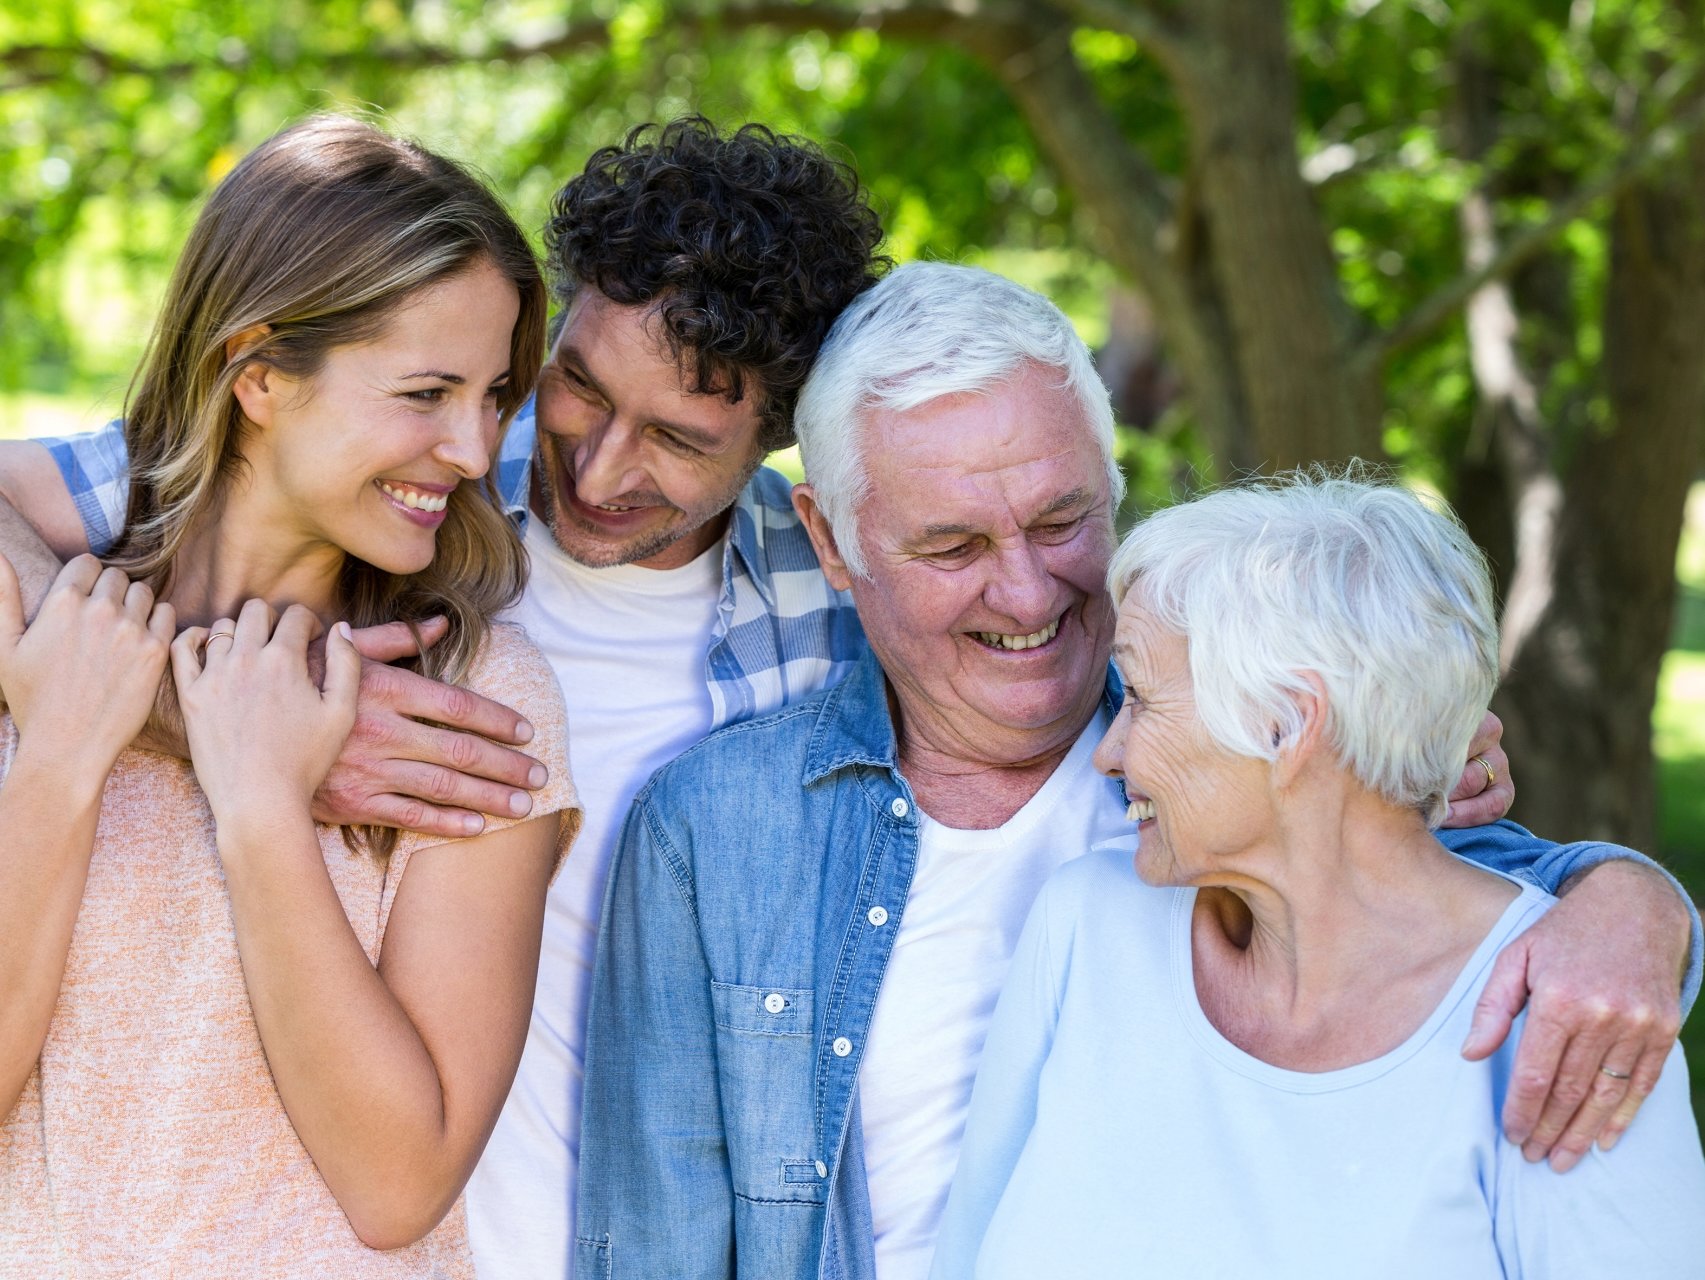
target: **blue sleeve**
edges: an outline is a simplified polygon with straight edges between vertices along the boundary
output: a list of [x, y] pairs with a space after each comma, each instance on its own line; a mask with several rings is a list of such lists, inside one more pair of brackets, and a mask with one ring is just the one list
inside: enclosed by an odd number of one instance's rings
[[1493, 1213], [1494, 1234], [1505, 1274], [1511, 1280], [1602, 1280], [1606, 1277], [1638, 1277], [1642, 1280], [1691, 1280], [1705, 1267], [1705, 1159], [1689, 1101], [1688, 1074], [1681, 1047], [1675, 1046], [1655, 1089], [1626, 1133], [1609, 1153], [1592, 1146], [1577, 1168], [1559, 1176], [1544, 1163], [1529, 1163], [1507, 1139], [1500, 1143]]
[[82, 521], [91, 553], [103, 557], [117, 541], [124, 528], [129, 495], [128, 455], [122, 420], [114, 420], [99, 430], [62, 437], [43, 437], [37, 441], [46, 448], [59, 470]]
[[588, 1015], [575, 1250], [577, 1274], [627, 1280], [665, 1276], [696, 1280], [735, 1275], [732, 1183], [720, 1102], [712, 992], [684, 863], [674, 854], [662, 825], [642, 797], [630, 813], [617, 849], [605, 897]]
[[1699, 993], [1705, 968], [1705, 938], [1698, 910], [1681, 884], [1664, 867], [1637, 851], [1610, 843], [1589, 841], [1561, 845], [1534, 835], [1518, 824], [1506, 820], [1478, 827], [1438, 830], [1434, 834], [1453, 853], [1487, 867], [1516, 877], [1556, 895], [1567, 880], [1604, 862], [1625, 858], [1651, 868], [1665, 876], [1687, 907], [1691, 920], [1691, 937], [1687, 969], [1681, 992], [1681, 1007], [1684, 1018], [1691, 1009]]

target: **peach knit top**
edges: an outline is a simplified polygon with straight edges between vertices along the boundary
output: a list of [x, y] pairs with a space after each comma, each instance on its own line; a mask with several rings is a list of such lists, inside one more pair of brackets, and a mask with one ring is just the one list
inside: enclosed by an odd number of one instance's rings
[[[473, 1277], [461, 1200], [434, 1231], [412, 1246], [380, 1253], [361, 1244], [300, 1142], [279, 1099], [250, 1009], [210, 811], [188, 763], [133, 749], [122, 753], [107, 782], [85, 890], [45, 1047], [18, 1103], [0, 1126], [0, 1276], [33, 1280], [287, 1278]], [[551, 781], [535, 797], [532, 816], [559, 814], [558, 865], [579, 826], [580, 813], [567, 762], [565, 706], [550, 667], [517, 627], [498, 625], [466, 684], [521, 713], [536, 729], [528, 750], [547, 764]], [[371, 961], [378, 961], [394, 896], [414, 852], [439, 840], [406, 834], [386, 864], [346, 848], [337, 827], [318, 829], [325, 862], [352, 928]], [[0, 715], [0, 777], [11, 764], [19, 739], [10, 717]]]

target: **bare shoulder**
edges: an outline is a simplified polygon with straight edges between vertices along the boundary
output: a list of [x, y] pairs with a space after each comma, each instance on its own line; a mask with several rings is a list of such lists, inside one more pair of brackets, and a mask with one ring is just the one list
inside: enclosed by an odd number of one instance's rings
[[46, 447], [35, 441], [0, 441], [0, 497], [37, 532], [55, 554], [63, 560], [90, 550], [85, 528], [58, 467]]

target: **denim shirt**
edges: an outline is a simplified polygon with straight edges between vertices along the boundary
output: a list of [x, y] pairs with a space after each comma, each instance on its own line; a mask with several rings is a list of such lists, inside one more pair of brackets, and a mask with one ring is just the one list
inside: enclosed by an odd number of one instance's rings
[[[576, 1273], [580, 1277], [874, 1280], [874, 1250], [857, 1103], [859, 1068], [883, 976], [904, 915], [919, 845], [918, 806], [902, 773], [881, 668], [868, 653], [839, 686], [769, 716], [723, 728], [658, 772], [634, 802], [611, 870], [591, 999], [584, 1089]], [[1504, 823], [1438, 835], [1454, 852], [1554, 890], [1570, 875], [1627, 851], [1604, 845], [1557, 846]], [[1111, 670], [1105, 693], [1111, 711], [1123, 695]], [[1698, 921], [1688, 999], [1697, 988]]]

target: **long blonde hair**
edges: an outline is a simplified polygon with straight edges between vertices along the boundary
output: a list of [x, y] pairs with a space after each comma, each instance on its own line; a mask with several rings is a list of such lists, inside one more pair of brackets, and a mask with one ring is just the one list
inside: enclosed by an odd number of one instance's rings
[[[543, 355], [547, 293], [525, 237], [490, 191], [457, 164], [355, 119], [321, 115], [283, 130], [245, 157], [214, 190], [188, 238], [126, 407], [125, 432], [132, 472], [125, 535], [106, 561], [163, 592], [171, 586], [173, 559], [199, 521], [215, 513], [226, 483], [241, 467], [243, 418], [232, 390], [246, 366], [259, 362], [299, 379], [314, 375], [331, 349], [371, 339], [416, 292], [489, 260], [516, 286], [521, 308], [511, 337], [509, 378], [498, 399], [504, 429], [534, 388]], [[413, 664], [423, 675], [453, 683], [465, 678], [495, 613], [518, 599], [526, 578], [526, 554], [497, 494], [495, 464], [482, 483], [453, 490], [431, 564], [416, 575], [397, 576], [347, 556], [339, 585], [339, 609], [354, 627], [446, 616], [449, 633]], [[379, 857], [392, 849], [396, 832], [369, 828], [358, 833]], [[229, 357], [228, 343], [264, 326], [263, 338]]]

